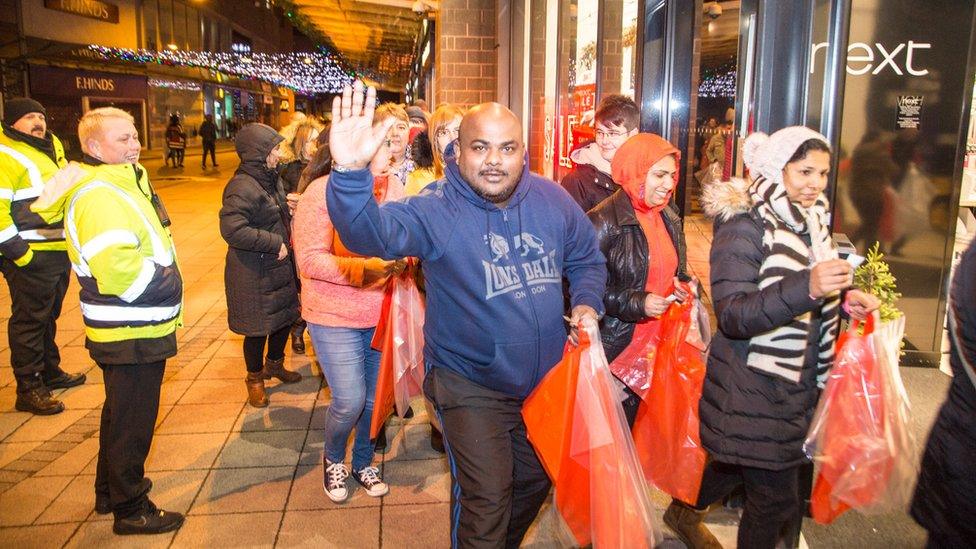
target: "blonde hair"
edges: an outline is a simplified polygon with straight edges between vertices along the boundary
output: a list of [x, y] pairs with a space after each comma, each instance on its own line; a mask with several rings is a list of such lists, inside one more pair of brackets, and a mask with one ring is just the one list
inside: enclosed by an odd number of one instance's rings
[[102, 135], [102, 126], [105, 120], [110, 119], [122, 119], [134, 124], [135, 120], [128, 112], [114, 107], [103, 107], [88, 111], [80, 118], [78, 126], [78, 136], [82, 151], [87, 154], [90, 154], [87, 144], [89, 139], [99, 139]]
[[313, 131], [321, 132], [323, 128], [322, 124], [312, 117], [303, 116], [301, 119], [293, 119], [293, 121], [280, 131], [281, 135], [285, 137], [280, 149], [281, 157], [280, 162], [285, 163], [300, 159], [305, 145], [308, 141]]
[[462, 118], [466, 113], [466, 109], [456, 104], [448, 103], [440, 104], [430, 118], [429, 125], [429, 136], [432, 146], [433, 152], [435, 177], [439, 179], [444, 176], [444, 168], [445, 164], [442, 152], [437, 144], [437, 133], [456, 118]]
[[374, 112], [373, 126], [380, 124], [388, 118], [393, 117], [409, 124], [409, 118], [404, 107], [401, 105], [394, 103], [384, 103], [377, 107]]

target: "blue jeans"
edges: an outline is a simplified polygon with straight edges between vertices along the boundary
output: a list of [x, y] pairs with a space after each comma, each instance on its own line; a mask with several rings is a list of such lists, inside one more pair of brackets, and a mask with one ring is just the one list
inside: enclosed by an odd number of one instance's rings
[[354, 427], [356, 431], [353, 448], [352, 467], [355, 472], [372, 464], [374, 448], [370, 440], [370, 426], [381, 353], [369, 347], [376, 328], [361, 329], [318, 325], [308, 322], [308, 330], [319, 362], [328, 382], [332, 396], [325, 423], [325, 455], [330, 462], [339, 463], [344, 460], [348, 438]]

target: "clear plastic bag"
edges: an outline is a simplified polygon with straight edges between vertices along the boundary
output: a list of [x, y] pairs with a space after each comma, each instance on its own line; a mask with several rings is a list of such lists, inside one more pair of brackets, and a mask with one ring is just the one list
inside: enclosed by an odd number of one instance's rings
[[595, 322], [585, 321], [578, 346], [567, 345], [562, 361], [553, 368], [524, 403], [522, 412], [529, 438], [554, 484], [554, 505], [579, 546], [649, 548], [660, 542], [660, 528], [656, 524], [648, 487], [641, 470], [599, 337]]
[[408, 269], [399, 275], [392, 277], [388, 282], [379, 324], [376, 329], [371, 346], [381, 352], [381, 357], [371, 419], [371, 438], [375, 438], [395, 407], [401, 418], [405, 415], [412, 399], [422, 394], [422, 386], [425, 373], [423, 355], [424, 340], [423, 329], [425, 314], [425, 304]]
[[851, 508], [867, 515], [904, 510], [910, 502], [917, 473], [917, 446], [910, 424], [910, 405], [900, 377], [897, 360], [904, 324], [904, 317], [875, 329], [876, 317], [872, 316], [862, 325], [855, 321], [839, 339], [835, 361], [813, 419], [803, 450], [819, 465], [811, 499], [811, 511], [815, 520], [826, 525]]
[[[655, 320], [651, 330], [636, 330], [628, 347], [616, 357], [610, 365], [610, 372], [644, 401], [648, 400], [648, 395], [654, 375], [654, 368], [658, 358], [658, 349], [665, 337], [662, 333], [662, 319], [667, 317], [667, 311]], [[696, 296], [690, 303], [691, 323], [682, 332], [682, 341], [686, 341], [698, 350], [704, 356], [711, 341], [711, 333], [707, 310]], [[697, 280], [689, 283], [681, 282], [680, 286], [689, 296], [697, 295]], [[675, 302], [670, 305], [668, 311], [682, 304]]]

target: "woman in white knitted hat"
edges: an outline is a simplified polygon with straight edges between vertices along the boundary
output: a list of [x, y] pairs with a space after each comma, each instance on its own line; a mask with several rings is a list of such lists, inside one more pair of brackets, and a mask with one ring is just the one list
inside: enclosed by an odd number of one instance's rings
[[804, 127], [789, 127], [769, 135], [755, 134], [746, 139], [744, 157], [752, 182], [737, 180], [710, 186], [702, 200], [706, 213], [716, 221], [710, 257], [711, 285], [719, 331], [712, 342], [700, 406], [701, 440], [710, 456], [697, 502], [673, 503], [665, 514], [665, 522], [692, 547], [721, 547], [702, 522], [709, 506], [744, 484], [746, 501], [738, 532], [738, 546], [753, 549], [774, 548], [785, 527], [798, 513], [798, 468], [807, 462], [802, 447], [827, 372], [833, 360], [835, 338], [841, 313], [863, 319], [880, 305], [875, 297], [852, 288], [852, 266], [838, 257], [829, 232], [829, 205], [824, 195], [830, 167], [830, 148], [823, 135]]

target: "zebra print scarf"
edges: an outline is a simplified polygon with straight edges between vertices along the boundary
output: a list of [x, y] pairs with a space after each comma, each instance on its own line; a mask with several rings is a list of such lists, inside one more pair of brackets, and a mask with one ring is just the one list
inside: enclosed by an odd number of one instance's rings
[[[762, 289], [774, 284], [790, 274], [809, 268], [818, 262], [837, 258], [838, 254], [832, 243], [828, 227], [828, 203], [823, 195], [807, 210], [789, 201], [784, 185], [758, 176], [749, 191], [764, 225], [763, 244], [765, 259], [760, 268], [758, 287]], [[833, 293], [825, 299], [819, 311], [809, 312], [794, 318], [790, 323], [754, 337], [750, 341], [747, 365], [752, 368], [796, 383], [800, 381], [808, 346], [809, 332], [815, 316], [820, 317], [817, 375], [818, 384], [823, 385], [834, 358], [834, 347], [839, 321], [838, 311], [840, 302], [840, 293]], [[803, 239], [807, 234], [811, 242], [809, 247]]]

